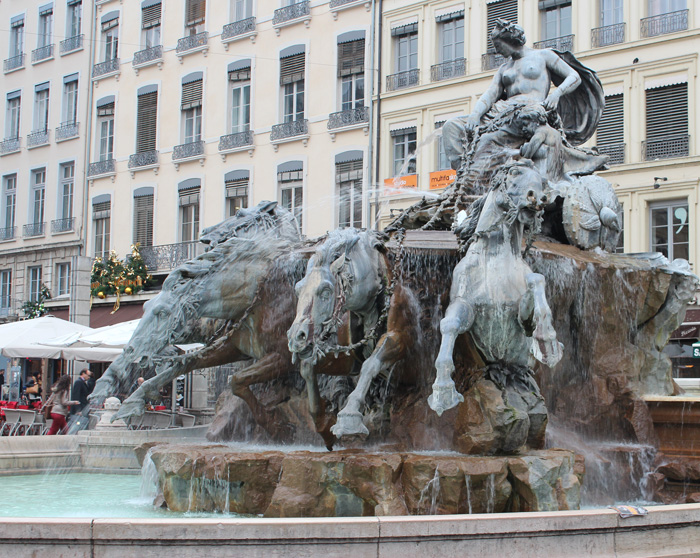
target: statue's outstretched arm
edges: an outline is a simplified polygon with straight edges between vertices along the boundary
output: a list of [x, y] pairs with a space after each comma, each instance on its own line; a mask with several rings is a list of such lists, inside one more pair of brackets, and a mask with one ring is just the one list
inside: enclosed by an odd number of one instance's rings
[[562, 83], [551, 91], [543, 103], [544, 107], [550, 110], [556, 109], [559, 99], [577, 88], [582, 82], [580, 75], [559, 56], [554, 52], [550, 50], [543, 50], [542, 53], [545, 57], [546, 65], [549, 71], [563, 77]]
[[502, 76], [502, 68], [499, 68], [487, 90], [483, 93], [475, 105], [467, 120], [465, 127], [467, 131], [473, 131], [479, 124], [482, 118], [491, 108], [496, 101], [501, 98], [503, 93]]

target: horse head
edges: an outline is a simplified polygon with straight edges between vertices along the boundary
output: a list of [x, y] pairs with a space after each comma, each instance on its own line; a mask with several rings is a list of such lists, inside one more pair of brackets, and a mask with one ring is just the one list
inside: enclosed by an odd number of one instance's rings
[[374, 307], [377, 297], [382, 290], [383, 273], [379, 253], [384, 248], [376, 232], [342, 228], [331, 233], [310, 259], [305, 277], [295, 285], [298, 299], [296, 317], [288, 333], [288, 345], [295, 358], [316, 360], [327, 344], [337, 344], [337, 332], [346, 311], [362, 315]]
[[492, 190], [496, 195], [496, 202], [499, 207], [508, 214], [508, 218], [513, 221], [517, 221], [528, 227], [534, 227], [544, 208], [549, 202], [547, 182], [528, 160], [520, 160], [506, 165], [496, 173], [492, 182]]

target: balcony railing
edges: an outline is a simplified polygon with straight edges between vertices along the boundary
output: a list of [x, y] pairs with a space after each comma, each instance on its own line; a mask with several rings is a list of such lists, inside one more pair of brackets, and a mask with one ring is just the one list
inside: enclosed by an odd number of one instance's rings
[[128, 164], [128, 168], [131, 169], [142, 167], [158, 165], [159, 163], [159, 150], [151, 150], [130, 155]]
[[0, 241], [6, 241], [11, 240], [15, 238], [17, 226], [12, 226], [12, 227], [0, 228]]
[[24, 67], [25, 61], [24, 63], [25, 54], [23, 53], [4, 60], [4, 72], [7, 73]]
[[147, 64], [154, 61], [161, 60], [163, 56], [163, 49], [162, 45], [158, 45], [153, 47], [139, 51], [135, 52], [132, 64], [135, 67]]
[[257, 30], [256, 29], [256, 17], [251, 17], [246, 19], [227, 24], [223, 28], [221, 38], [222, 41]]
[[60, 42], [60, 53], [63, 55], [80, 49], [83, 47], [84, 35], [83, 34], [68, 38]]
[[612, 25], [591, 29], [591, 47], [596, 48], [616, 44], [623, 43], [625, 39], [626, 23], [621, 23]]
[[74, 227], [75, 217], [71, 217], [69, 218], [60, 219], [56, 220], [52, 220], [51, 225], [51, 230], [52, 234], [59, 233], [68, 232], [73, 231]]
[[39, 222], [35, 223], [27, 224], [23, 226], [23, 237], [32, 237], [43, 236], [45, 233], [45, 222]]
[[641, 19], [641, 36], [645, 38], [682, 31], [688, 29], [689, 9], [667, 13], [647, 18]]
[[254, 134], [252, 130], [248, 130], [242, 132], [221, 136], [218, 148], [219, 151], [223, 151], [235, 149], [253, 145], [254, 141]]
[[32, 63], [39, 62], [53, 57], [54, 53], [54, 45], [50, 44], [43, 47], [38, 48], [32, 51]]
[[651, 160], [672, 158], [689, 156], [689, 135], [674, 135], [652, 140], [642, 141], [642, 156], [644, 160]]
[[327, 127], [330, 130], [369, 122], [369, 107], [359, 107], [357, 108], [351, 109], [330, 114]]
[[21, 138], [12, 138], [6, 139], [0, 143], [0, 155], [3, 155], [20, 151], [21, 147]]
[[118, 72], [120, 68], [120, 58], [114, 58], [97, 64], [93, 65], [92, 77], [95, 78], [103, 76], [111, 73]]
[[431, 66], [431, 80], [432, 82], [444, 80], [466, 75], [466, 59], [461, 58], [458, 59]]
[[549, 48], [556, 49], [560, 51], [573, 51], [573, 43], [575, 35], [568, 35], [566, 36], [558, 37], [537, 42], [533, 43], [533, 47], [537, 49]]
[[419, 68], [410, 70], [386, 76], [386, 91], [392, 91], [404, 88], [415, 86], [419, 84]]
[[116, 160], [112, 158], [102, 161], [94, 162], [89, 164], [88, 169], [87, 176], [91, 177], [109, 174], [112, 174], [116, 172]]
[[204, 244], [198, 241], [192, 241], [166, 245], [148, 246], [141, 246], [140, 253], [146, 266], [151, 273], [158, 272], [169, 272], [185, 262], [203, 253], [205, 248]]
[[204, 31], [195, 35], [185, 37], [178, 39], [176, 50], [177, 54], [185, 53], [192, 50], [207, 46], [208, 42], [208, 32]]
[[613, 165], [623, 164], [625, 160], [626, 143], [620, 143], [618, 144], [611, 144], [607, 145], [597, 146], [599, 153], [609, 156], [608, 164]]
[[300, 119], [272, 126], [270, 137], [271, 142], [297, 136], [303, 136], [308, 134], [308, 119]]
[[79, 122], [72, 122], [68, 121], [60, 124], [55, 130], [55, 140], [57, 142], [73, 138], [78, 137], [79, 133]]
[[175, 146], [174, 147], [172, 155], [172, 160], [174, 161], [200, 156], [204, 154], [204, 141], [196, 141], [188, 143]]
[[310, 15], [310, 3], [308, 0], [300, 2], [281, 8], [274, 10], [273, 25], [280, 24]]
[[30, 148], [49, 144], [49, 130], [38, 130], [30, 133], [27, 137], [27, 147]]
[[482, 71], [487, 71], [499, 68], [506, 60], [503, 56], [497, 53], [493, 52], [488, 52], [482, 55]]

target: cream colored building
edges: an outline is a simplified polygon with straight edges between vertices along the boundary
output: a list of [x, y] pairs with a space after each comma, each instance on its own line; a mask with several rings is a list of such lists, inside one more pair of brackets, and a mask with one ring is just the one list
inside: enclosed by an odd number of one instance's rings
[[93, 72], [92, 139], [89, 148], [89, 214], [88, 254], [101, 255], [114, 248], [120, 256], [130, 253], [130, 244], [139, 241], [146, 262], [155, 273], [164, 273], [200, 249], [196, 241], [202, 229], [222, 221], [240, 207], [254, 205], [264, 200], [277, 200], [294, 211], [305, 235], [316, 236], [339, 225], [362, 225], [363, 219], [362, 187], [370, 155], [370, 5], [362, 1], [304, 1], [286, 6], [276, 0], [233, 0], [226, 2], [195, 0], [98, 1], [94, 21], [96, 35]]

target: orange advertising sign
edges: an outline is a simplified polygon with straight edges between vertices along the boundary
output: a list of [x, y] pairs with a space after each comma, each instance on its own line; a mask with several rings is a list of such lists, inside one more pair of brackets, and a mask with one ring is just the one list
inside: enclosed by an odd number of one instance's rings
[[438, 171], [429, 173], [429, 189], [432, 190], [445, 188], [454, 182], [456, 178], [456, 171], [452, 169]]
[[402, 193], [403, 190], [408, 189], [417, 189], [417, 175], [415, 174], [385, 179], [384, 182], [384, 195], [394, 195]]

